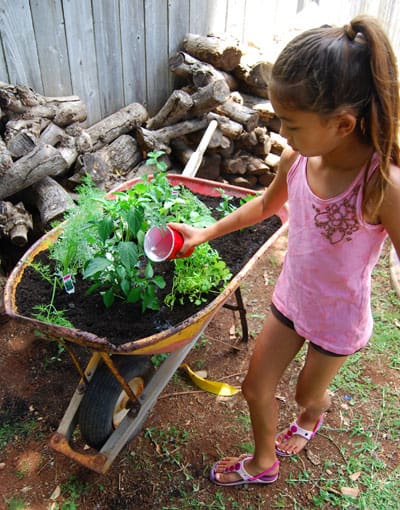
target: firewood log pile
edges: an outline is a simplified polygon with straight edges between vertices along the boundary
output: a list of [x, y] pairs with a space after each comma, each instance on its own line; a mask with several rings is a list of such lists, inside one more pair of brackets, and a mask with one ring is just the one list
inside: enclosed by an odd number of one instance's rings
[[[196, 176], [252, 188], [262, 188], [271, 182], [285, 142], [278, 134], [279, 124], [268, 99], [268, 82], [272, 66], [255, 47], [243, 49], [237, 41], [227, 36], [203, 36], [187, 33], [182, 44], [182, 49], [169, 59], [169, 67], [175, 78], [177, 86], [160, 110], [151, 118], [145, 107], [138, 103], [132, 103], [89, 127], [84, 126], [87, 114], [85, 105], [78, 96], [58, 97], [44, 97], [27, 86], [0, 82], [0, 236], [20, 248], [29, 244], [31, 231], [39, 235], [73, 206], [74, 190], [85, 174], [89, 174], [97, 185], [107, 191], [125, 180], [153, 172], [154, 168], [144, 165], [150, 151], [164, 151], [163, 159], [171, 171], [181, 172], [198, 145], [205, 130], [213, 119], [218, 123]], [[2, 258], [0, 243], [0, 263]]]

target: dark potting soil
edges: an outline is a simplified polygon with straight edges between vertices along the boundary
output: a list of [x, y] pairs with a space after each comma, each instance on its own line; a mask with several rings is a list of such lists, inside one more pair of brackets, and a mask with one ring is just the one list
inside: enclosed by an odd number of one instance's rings
[[[158, 311], [146, 310], [143, 314], [139, 305], [116, 301], [108, 310], [104, 305], [100, 294], [84, 295], [91, 283], [78, 277], [75, 281], [75, 293], [69, 294], [58, 289], [53, 304], [57, 310], [63, 310], [64, 314], [76, 329], [89, 332], [101, 337], [105, 337], [114, 344], [120, 344], [149, 336], [176, 325], [195, 314], [216, 297], [215, 293], [207, 294], [205, 303], [198, 305], [188, 302], [183, 305], [176, 304], [172, 310], [163, 304], [164, 297], [172, 290], [173, 262], [167, 261], [156, 265], [155, 269], [156, 273], [162, 275], [167, 283], [164, 289], [157, 289], [157, 295], [162, 308]], [[279, 217], [274, 216], [254, 226], [232, 233], [210, 242], [211, 246], [216, 249], [229, 268], [233, 275], [237, 274], [256, 252], [282, 224]], [[33, 268], [27, 267], [16, 290], [16, 301], [19, 314], [32, 318], [32, 310], [35, 305], [41, 304], [48, 305], [51, 301], [52, 288]], [[201, 196], [201, 200], [210, 208], [214, 216], [219, 216], [215, 209], [221, 199]], [[35, 261], [41, 260], [44, 264], [50, 264], [46, 251], [40, 253]]]

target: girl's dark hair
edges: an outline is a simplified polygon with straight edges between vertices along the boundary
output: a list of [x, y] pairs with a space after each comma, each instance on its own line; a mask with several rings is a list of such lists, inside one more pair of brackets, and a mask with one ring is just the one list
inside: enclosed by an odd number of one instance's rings
[[287, 106], [328, 116], [337, 113], [347, 108], [351, 109], [357, 114], [357, 130], [362, 140], [372, 145], [378, 156], [380, 172], [375, 179], [376, 183], [370, 195], [364, 197], [364, 210], [371, 205], [375, 213], [382, 203], [384, 190], [389, 177], [390, 161], [399, 166], [400, 155], [398, 139], [399, 104], [399, 88], [396, 59], [389, 40], [377, 20], [369, 16], [362, 15], [353, 19], [350, 24], [343, 27], [333, 27], [327, 26], [306, 31], [295, 38], [284, 48], [273, 66], [270, 86], [278, 100]]

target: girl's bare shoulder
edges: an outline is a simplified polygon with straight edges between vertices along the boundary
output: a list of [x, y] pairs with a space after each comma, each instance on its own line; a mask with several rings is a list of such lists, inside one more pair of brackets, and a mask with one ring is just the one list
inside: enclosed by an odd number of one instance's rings
[[295, 151], [289, 146], [287, 146], [283, 151], [280, 157], [279, 167], [279, 171], [285, 174], [286, 174], [299, 156], [299, 152]]
[[395, 237], [397, 244], [396, 248], [400, 250], [400, 231], [398, 219], [400, 216], [400, 167], [392, 164], [390, 168], [389, 180], [386, 184], [383, 201], [380, 208], [379, 213], [380, 220], [388, 232], [394, 244], [395, 244], [393, 237]]

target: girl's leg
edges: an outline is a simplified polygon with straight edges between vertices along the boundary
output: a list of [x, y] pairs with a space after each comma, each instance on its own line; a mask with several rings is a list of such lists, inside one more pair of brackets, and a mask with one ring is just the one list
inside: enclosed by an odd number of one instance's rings
[[[318, 421], [319, 417], [329, 408], [331, 402], [328, 390], [330, 384], [342, 365], [346, 360], [348, 356], [333, 356], [320, 352], [309, 345], [305, 362], [299, 376], [296, 388], [296, 401], [304, 409], [297, 420], [298, 425], [307, 430], [313, 430]], [[285, 430], [278, 437], [276, 442], [280, 450], [288, 454], [296, 454], [306, 445], [307, 440], [298, 435], [294, 435], [284, 440]]]
[[[254, 457], [245, 463], [245, 469], [252, 475], [257, 475], [272, 466], [276, 460], [275, 449], [275, 441], [277, 422], [277, 405], [275, 395], [276, 388], [283, 373], [304, 343], [304, 338], [299, 336], [296, 332], [280, 322], [274, 315], [270, 314], [267, 318], [262, 330], [258, 336], [247, 374], [242, 386], [242, 390], [249, 407], [255, 445]], [[234, 481], [241, 477], [236, 473], [223, 473], [227, 467], [236, 463], [238, 458], [229, 457], [220, 461], [215, 468], [217, 481], [224, 483]]]

